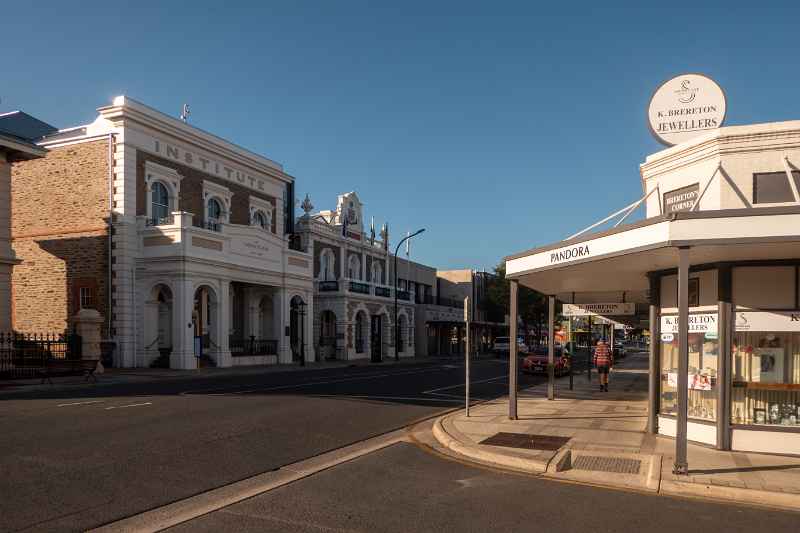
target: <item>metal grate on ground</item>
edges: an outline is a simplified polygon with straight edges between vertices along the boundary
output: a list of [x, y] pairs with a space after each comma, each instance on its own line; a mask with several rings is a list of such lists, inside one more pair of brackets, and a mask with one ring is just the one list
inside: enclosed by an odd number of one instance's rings
[[572, 458], [572, 469], [615, 473], [624, 474], [639, 474], [641, 466], [641, 460], [624, 458], [582, 455]]
[[500, 432], [480, 442], [480, 444], [524, 449], [537, 450], [553, 451], [557, 450], [566, 444], [571, 439], [568, 437], [546, 435], [526, 434], [515, 433]]

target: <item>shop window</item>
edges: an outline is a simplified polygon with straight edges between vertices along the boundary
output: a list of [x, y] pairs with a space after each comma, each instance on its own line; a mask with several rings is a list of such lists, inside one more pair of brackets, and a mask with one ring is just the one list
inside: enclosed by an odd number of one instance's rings
[[731, 423], [738, 424], [800, 426], [800, 333], [772, 332], [737, 332], [734, 336], [732, 351], [732, 360]]
[[[796, 202], [792, 189], [785, 172], [771, 172], [769, 173], [755, 173], [753, 176], [753, 204], [777, 203]], [[794, 171], [792, 176], [796, 188], [800, 187], [800, 172]]]
[[[716, 327], [716, 313], [690, 315], [688, 384], [689, 390], [687, 411], [689, 418], [711, 421], [715, 421], [717, 416], [717, 375], [719, 350]], [[661, 354], [661, 413], [675, 415], [677, 411], [677, 389], [679, 350], [678, 331], [671, 332], [664, 319], [674, 322], [678, 317], [662, 317]], [[696, 331], [703, 328], [706, 331]]]

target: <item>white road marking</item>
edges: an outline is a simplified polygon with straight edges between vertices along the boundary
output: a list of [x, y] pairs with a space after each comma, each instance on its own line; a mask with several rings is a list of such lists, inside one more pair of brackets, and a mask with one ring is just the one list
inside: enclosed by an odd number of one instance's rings
[[427, 368], [401, 372], [393, 372], [353, 376], [329, 380], [280, 385], [268, 387], [260, 387], [242, 390], [235, 390], [236, 387], [205, 389], [185, 391], [179, 394], [184, 395], [200, 394], [215, 395], [246, 394], [256, 392], [265, 392], [310, 387], [315, 386], [365, 380], [375, 378], [408, 375], [441, 371], [440, 368]]
[[457, 403], [461, 402], [461, 400], [446, 398], [415, 397], [386, 396], [369, 395], [319, 395], [318, 397], [324, 397], [340, 399], [346, 399], [350, 398], [359, 399], [382, 400], [414, 401], [434, 402]]
[[102, 403], [106, 401], [104, 400], [93, 400], [91, 401], [85, 401], [69, 403], [59, 404], [58, 403], [57, 407], [64, 407], [69, 406], [86, 405], [91, 404]]
[[[447, 386], [432, 389], [422, 392], [422, 394], [427, 394], [444, 397], [451, 398], [461, 398], [463, 395], [457, 395], [441, 393], [439, 391], [457, 388], [462, 388], [466, 385], [464, 382], [453, 385]], [[507, 379], [508, 375], [502, 375], [494, 378], [490, 378], [482, 380], [475, 381], [471, 381], [471, 385], [482, 383], [486, 383], [495, 381], [503, 379]]]
[[146, 403], [128, 404], [129, 405], [116, 406], [106, 407], [105, 410], [119, 409], [123, 408], [136, 407], [141, 406], [152, 405], [152, 402], [144, 402]]

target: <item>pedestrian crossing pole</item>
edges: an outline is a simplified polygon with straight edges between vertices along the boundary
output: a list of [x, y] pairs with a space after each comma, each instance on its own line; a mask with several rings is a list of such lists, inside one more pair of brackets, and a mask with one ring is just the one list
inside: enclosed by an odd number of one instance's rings
[[470, 417], [470, 354], [471, 350], [470, 333], [470, 301], [469, 297], [465, 297], [464, 302], [464, 320], [466, 325], [465, 352], [465, 404], [466, 416]]

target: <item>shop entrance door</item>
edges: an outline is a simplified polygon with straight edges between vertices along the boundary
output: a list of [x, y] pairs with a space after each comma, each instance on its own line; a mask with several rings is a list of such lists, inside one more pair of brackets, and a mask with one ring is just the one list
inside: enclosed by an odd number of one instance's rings
[[382, 315], [373, 315], [371, 318], [371, 362], [382, 362]]

